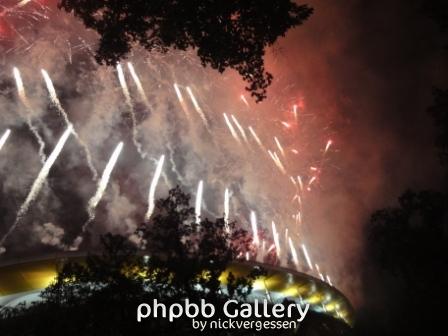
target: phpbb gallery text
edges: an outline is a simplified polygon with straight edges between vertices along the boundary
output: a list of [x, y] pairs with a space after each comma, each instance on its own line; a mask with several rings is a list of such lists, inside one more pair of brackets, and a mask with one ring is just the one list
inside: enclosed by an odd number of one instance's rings
[[259, 331], [263, 329], [297, 329], [299, 325], [307, 315], [309, 308], [309, 304], [300, 304], [295, 302], [270, 304], [266, 299], [260, 301], [256, 300], [250, 303], [233, 300], [228, 300], [217, 309], [214, 304], [208, 303], [202, 298], [199, 303], [190, 302], [187, 298], [181, 303], [174, 303], [167, 305], [154, 299], [152, 304], [146, 303], [140, 304], [137, 308], [137, 321], [141, 322], [146, 319], [157, 319], [159, 318], [168, 319], [170, 323], [179, 318], [187, 318], [191, 319], [193, 329], [197, 329], [202, 331], [206, 329], [253, 329]]

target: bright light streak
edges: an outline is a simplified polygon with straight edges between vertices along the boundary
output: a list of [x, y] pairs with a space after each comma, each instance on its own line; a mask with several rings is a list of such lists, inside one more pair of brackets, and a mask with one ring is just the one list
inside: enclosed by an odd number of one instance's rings
[[187, 93], [188, 93], [191, 100], [196, 111], [199, 115], [207, 129], [208, 129], [208, 122], [206, 118], [193, 93], [190, 87], [186, 87]]
[[282, 125], [286, 128], [290, 128], [292, 126], [288, 123], [283, 121], [281, 121]]
[[284, 156], [285, 158], [285, 152], [280, 142], [277, 137], [274, 137], [275, 142], [280, 151], [283, 157]]
[[9, 136], [11, 132], [10, 129], [7, 129], [4, 133], [0, 139], [0, 150], [2, 149]]
[[297, 268], [299, 266], [299, 262], [297, 253], [293, 243], [290, 237], [288, 238], [291, 254], [293, 261]]
[[195, 209], [196, 223], [199, 224], [201, 219], [202, 200], [203, 194], [203, 180], [199, 181], [196, 196]]
[[[71, 127], [72, 125], [65, 110], [62, 106], [56, 92], [52, 81], [49, 75], [46, 70], [42, 69], [41, 72], [45, 81], [47, 89], [49, 93], [50, 99], [54, 105], [55, 105], [59, 112], [62, 116], [67, 127]], [[97, 176], [97, 172], [93, 164], [91, 155], [89, 150], [87, 146], [80, 138], [78, 134], [74, 128], [72, 131], [76, 139], [83, 149], [87, 160], [88, 166], [92, 174], [93, 179], [96, 180]]]
[[301, 176], [297, 176], [297, 179], [299, 183], [300, 189], [301, 190], [303, 190], [303, 184]]
[[263, 151], [266, 150], [264, 146], [254, 130], [251, 126], [248, 126], [248, 128], [252, 136], [257, 143]]
[[272, 233], [274, 241], [274, 245], [275, 245], [277, 257], [280, 258], [281, 252], [281, 246], [279, 237], [279, 233], [277, 231], [276, 226], [274, 221], [272, 221]]
[[174, 82], [173, 86], [176, 93], [176, 95], [181, 106], [188, 119], [189, 119], [190, 115], [190, 113], [187, 105], [185, 102], [178, 84]]
[[313, 266], [306, 247], [305, 244], [302, 244], [302, 248], [305, 258], [310, 269], [313, 270]]
[[130, 72], [132, 78], [137, 87], [137, 89], [145, 105], [148, 107], [150, 106], [146, 95], [140, 80], [132, 64], [133, 63], [128, 62], [128, 68]]
[[242, 94], [240, 97], [240, 98], [249, 109], [250, 106], [245, 96]]
[[19, 97], [22, 103], [25, 107], [27, 111], [26, 119], [28, 127], [35, 137], [39, 145], [39, 155], [43, 164], [45, 162], [46, 158], [44, 151], [45, 147], [45, 144], [36, 127], [32, 124], [30, 115], [32, 112], [31, 104], [30, 104], [26, 95], [22, 79], [18, 68], [14, 67], [13, 70], [13, 75], [15, 79]]
[[224, 218], [225, 228], [227, 232], [230, 232], [229, 223], [230, 202], [230, 196], [228, 188], [225, 189], [224, 198]]
[[332, 144], [332, 140], [328, 140], [324, 151], [324, 154], [327, 153], [327, 152]]
[[259, 240], [257, 222], [256, 215], [254, 211], [251, 211], [251, 215], [250, 218], [253, 235], [253, 243], [257, 246], [259, 246], [260, 242]]
[[241, 143], [239, 138], [229, 119], [226, 114], [227, 113], [223, 113], [224, 118], [228, 128], [229, 128], [231, 134], [234, 139], [240, 143]]
[[42, 188], [51, 168], [57, 159], [63, 148], [68, 138], [73, 130], [71, 124], [65, 131], [61, 137], [50, 155], [44, 164], [33, 184], [24, 202], [19, 209], [14, 223], [2, 238], [0, 241], [0, 246], [2, 246], [7, 237], [13, 232], [21, 219], [28, 211], [31, 204], [35, 200]]
[[119, 82], [125, 97], [126, 104], [128, 105], [130, 117], [131, 117], [132, 129], [132, 137], [133, 143], [142, 159], [146, 157], [146, 153], [143, 151], [142, 146], [138, 139], [137, 123], [134, 109], [132, 103], [130, 93], [126, 81], [124, 74], [123, 69], [119, 62], [116, 67]]
[[155, 204], [155, 194], [156, 188], [158, 184], [162, 170], [164, 162], [164, 155], [162, 155], [159, 160], [157, 164], [156, 168], [150, 187], [148, 197], [148, 208], [145, 216], [145, 220], [149, 220], [154, 210]]
[[92, 221], [95, 216], [95, 210], [98, 204], [102, 198], [105, 190], [106, 190], [113, 168], [114, 168], [123, 147], [123, 142], [120, 142], [116, 147], [107, 164], [104, 170], [101, 178], [98, 184], [96, 194], [89, 200], [87, 210], [89, 214], [89, 220]]
[[248, 140], [245, 132], [243, 128], [238, 121], [234, 115], [232, 113], [231, 117], [233, 121], [236, 125], [238, 129], [239, 130], [242, 137], [247, 144], [248, 142]]

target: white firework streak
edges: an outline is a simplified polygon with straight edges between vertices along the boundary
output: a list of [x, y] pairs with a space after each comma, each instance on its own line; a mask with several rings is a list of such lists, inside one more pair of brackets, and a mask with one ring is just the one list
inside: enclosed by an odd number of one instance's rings
[[250, 106], [245, 96], [243, 95], [240, 96], [241, 99], [248, 108], [250, 107]]
[[201, 219], [200, 217], [201, 215], [202, 202], [203, 188], [203, 180], [199, 181], [197, 190], [195, 206], [196, 223], [199, 224]]
[[279, 235], [276, 229], [276, 226], [274, 221], [272, 221], [272, 232], [275, 246], [276, 250], [277, 257], [280, 259], [281, 251], [281, 247], [280, 242]]
[[124, 95], [125, 97], [126, 103], [128, 106], [131, 119], [132, 127], [132, 139], [137, 151], [142, 158], [146, 158], [146, 153], [143, 151], [141, 143], [138, 140], [137, 123], [135, 114], [130, 95], [129, 90], [127, 85], [122, 67], [119, 62], [116, 68], [117, 69], [118, 79]]
[[229, 119], [225, 112], [223, 114], [224, 118], [228, 128], [229, 128], [230, 132], [232, 136], [237, 142], [241, 144], [240, 140], [238, 136]]
[[293, 243], [290, 237], [288, 237], [289, 244], [293, 261], [297, 268], [299, 266], [299, 262], [297, 253]]
[[280, 160], [277, 155], [276, 152], [272, 152], [269, 150], [268, 149], [268, 153], [272, 159], [279, 170], [284, 174], [286, 174], [286, 171]]
[[7, 238], [15, 229], [20, 221], [23, 217], [28, 211], [31, 204], [35, 200], [39, 193], [49, 173], [51, 168], [57, 159], [63, 148], [68, 138], [73, 131], [71, 124], [65, 131], [61, 137], [50, 155], [44, 164], [33, 184], [24, 202], [19, 209], [14, 223], [0, 241], [0, 247]]
[[208, 126], [208, 122], [206, 118], [193, 93], [190, 87], [186, 87], [186, 89], [192, 102], [195, 109], [201, 118], [207, 130], [209, 130]]
[[4, 133], [0, 139], [0, 150], [2, 149], [9, 136], [11, 132], [10, 129], [7, 129]]
[[305, 244], [302, 244], [302, 248], [305, 258], [310, 269], [313, 270], [313, 266], [310, 258], [306, 247]]
[[176, 93], [176, 95], [182, 108], [188, 119], [190, 119], [190, 113], [188, 107], [185, 102], [183, 98], [182, 94], [179, 87], [177, 83], [174, 83], [173, 86]]
[[45, 144], [42, 138], [32, 123], [31, 120], [32, 109], [26, 95], [22, 79], [19, 71], [15, 66], [13, 69], [13, 74], [15, 79], [19, 97], [22, 103], [25, 107], [27, 111], [26, 117], [26, 121], [29, 128], [35, 137], [39, 145], [39, 155], [43, 164], [46, 159], [44, 152]]
[[250, 222], [251, 220], [251, 226], [253, 234], [253, 243], [257, 246], [259, 246], [260, 242], [259, 240], [257, 222], [256, 215], [254, 211], [251, 211]]
[[248, 143], [248, 140], [245, 132], [243, 128], [238, 121], [234, 115], [232, 113], [231, 117], [233, 121], [237, 127], [240, 132], [241, 135], [245, 142]]
[[250, 125], [248, 128], [252, 136], [262, 150], [264, 151], [266, 150], [264, 146], [254, 130]]
[[123, 142], [120, 142], [115, 149], [106, 166], [104, 170], [100, 180], [98, 184], [97, 190], [95, 194], [89, 201], [87, 210], [89, 214], [89, 220], [92, 221], [95, 216], [95, 210], [98, 204], [102, 198], [105, 190], [106, 190], [112, 171], [115, 165], [122, 150], [123, 146]]
[[316, 263], [315, 266], [316, 271], [322, 281], [325, 281], [325, 279], [323, 275], [320, 271], [319, 265]]
[[280, 142], [277, 137], [274, 137], [275, 142], [280, 151], [283, 157], [284, 156], [285, 158], [285, 153], [283, 148]]
[[22, 7], [26, 5], [27, 4], [33, 0], [22, 0], [14, 7]]
[[137, 87], [137, 89], [144, 103], [148, 108], [150, 105], [144, 90], [140, 80], [132, 64], [133, 63], [128, 62], [128, 68], [130, 72], [132, 78]]
[[230, 232], [229, 223], [230, 202], [230, 197], [228, 188], [225, 189], [224, 198], [224, 220], [225, 228], [228, 233]]
[[120, 142], [116, 147], [109, 160], [98, 183], [96, 192], [92, 198], [88, 202], [87, 210], [89, 217], [82, 227], [81, 234], [74, 240], [73, 245], [67, 248], [72, 251], [78, 249], [83, 240], [82, 234], [86, 231], [87, 227], [95, 218], [95, 211], [98, 204], [101, 200], [109, 182], [110, 176], [121, 152], [123, 147], [123, 142]]
[[[49, 75], [46, 70], [42, 69], [41, 71], [51, 100], [58, 110], [62, 116], [67, 126], [68, 127], [73, 125], [69, 119], [67, 114], [65, 110], [62, 106], [56, 92], [51, 79]], [[73, 128], [73, 133], [80, 146], [82, 147], [86, 156], [88, 166], [92, 174], [93, 181], [97, 179], [98, 174], [95, 167], [94, 167], [92, 159], [91, 154], [87, 146], [79, 136], [77, 132]]]
[[151, 183], [148, 196], [148, 208], [145, 216], [145, 220], [149, 220], [154, 210], [155, 202], [155, 193], [162, 170], [164, 162], [164, 155], [162, 155], [158, 161], [154, 176]]

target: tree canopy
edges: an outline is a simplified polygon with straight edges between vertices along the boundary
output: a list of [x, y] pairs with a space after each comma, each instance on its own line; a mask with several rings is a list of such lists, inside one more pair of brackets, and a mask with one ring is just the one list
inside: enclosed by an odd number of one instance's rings
[[[101, 251], [80, 260], [69, 260], [62, 263], [55, 279], [41, 294], [42, 300], [29, 306], [22, 305], [0, 309], [0, 335], [7, 335], [149, 335], [259, 335], [296, 335], [346, 335], [351, 328], [343, 322], [323, 314], [310, 312], [300, 326], [300, 331], [287, 329], [263, 329], [259, 331], [248, 329], [207, 329], [201, 332], [192, 328], [191, 319], [183, 316], [171, 322], [163, 318], [149, 318], [136, 323], [136, 307], [142, 303], [151, 303], [155, 299], [163, 304], [179, 303], [186, 299], [197, 304], [203, 299], [217, 307], [221, 307], [229, 298], [242, 302], [249, 302], [248, 297], [252, 291], [254, 280], [267, 273], [256, 265], [246, 276], [240, 276], [224, 271], [231, 262], [250, 251], [252, 238], [244, 229], [239, 228], [235, 222], [225, 223], [221, 217], [214, 222], [204, 218], [197, 224], [193, 208], [189, 206], [190, 197], [177, 187], [170, 191], [168, 197], [157, 201], [155, 211], [149, 222], [141, 225], [138, 231], [138, 238], [132, 241], [120, 235], [107, 234], [101, 237]], [[228, 319], [217, 308], [216, 318]], [[221, 276], [227, 277], [224, 286]], [[291, 303], [286, 298], [282, 303]]]
[[312, 8], [306, 5], [298, 5], [292, 0], [195, 0], [191, 1], [159, 0], [108, 1], [104, 0], [93, 1], [87, 0], [59, 0], [59, 7], [81, 19], [87, 28], [95, 30], [100, 37], [96, 58], [99, 63], [114, 65], [128, 54], [136, 44], [150, 51], [167, 52], [171, 49], [185, 50], [194, 48], [203, 66], [209, 66], [221, 72], [229, 68], [236, 70], [248, 84], [246, 88], [259, 102], [266, 97], [267, 87], [272, 83], [272, 75], [265, 70], [264, 57], [266, 47], [273, 45], [276, 40], [290, 29], [303, 23], [312, 13]]

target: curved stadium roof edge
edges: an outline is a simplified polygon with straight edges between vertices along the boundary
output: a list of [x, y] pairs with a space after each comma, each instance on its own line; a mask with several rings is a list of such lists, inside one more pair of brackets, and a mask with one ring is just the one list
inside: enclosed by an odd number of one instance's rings
[[[263, 299], [267, 296], [273, 301], [280, 301], [285, 298], [291, 299], [297, 302], [310, 304], [310, 310], [328, 315], [352, 325], [354, 320], [354, 310], [348, 299], [338, 289], [319, 279], [307, 274], [286, 268], [255, 262], [235, 262], [230, 264], [226, 270], [221, 276], [221, 283], [225, 284], [226, 274], [231, 271], [236, 275], [245, 275], [255, 266], [263, 267], [267, 271], [267, 275], [257, 279], [254, 283], [251, 299]], [[80, 252], [64, 252], [45, 256], [16, 259], [11, 259], [0, 263], [0, 305], [14, 305], [22, 301], [32, 301], [39, 299], [38, 295], [56, 276], [58, 266], [63, 260], [85, 258], [86, 253]]]

